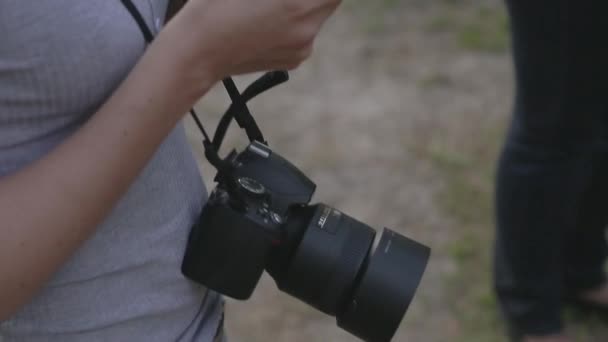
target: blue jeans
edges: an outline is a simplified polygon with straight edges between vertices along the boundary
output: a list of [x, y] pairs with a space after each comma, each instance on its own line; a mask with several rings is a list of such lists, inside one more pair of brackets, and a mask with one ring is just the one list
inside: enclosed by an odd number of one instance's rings
[[605, 229], [608, 217], [608, 2], [601, 0], [507, 0], [511, 22], [516, 81], [516, 94], [513, 118], [498, 165], [496, 181], [496, 202], [495, 287], [501, 308], [509, 324], [526, 334], [541, 335], [560, 331], [562, 327], [560, 313], [564, 297], [602, 284], [605, 280], [603, 267], [607, 252]]

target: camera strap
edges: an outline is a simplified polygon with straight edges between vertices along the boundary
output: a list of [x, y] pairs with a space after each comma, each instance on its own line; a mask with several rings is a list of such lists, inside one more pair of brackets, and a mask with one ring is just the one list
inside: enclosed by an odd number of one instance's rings
[[[231, 122], [233, 118], [243, 130], [244, 129], [248, 137], [251, 142], [257, 141], [267, 145], [262, 133], [247, 106], [247, 102], [263, 92], [275, 86], [285, 82], [289, 79], [287, 71], [273, 71], [265, 74], [254, 82], [241, 94], [233, 80], [229, 77], [222, 81], [230, 97], [232, 102], [228, 109], [221, 118], [214, 135], [213, 140], [210, 139], [205, 130], [194, 109], [189, 110], [191, 115], [204, 137], [203, 144], [205, 148], [205, 155], [208, 160], [220, 173], [228, 170], [229, 166], [227, 162], [219, 157], [219, 151], [224, 138]], [[137, 24], [146, 42], [149, 44], [153, 41], [154, 37], [145, 20], [136, 6], [131, 0], [120, 0], [131, 15]]]
[[137, 8], [131, 0], [120, 0], [136, 22], [139, 28], [145, 39], [148, 44], [152, 42], [154, 38], [154, 36], [147, 25], [145, 20]]

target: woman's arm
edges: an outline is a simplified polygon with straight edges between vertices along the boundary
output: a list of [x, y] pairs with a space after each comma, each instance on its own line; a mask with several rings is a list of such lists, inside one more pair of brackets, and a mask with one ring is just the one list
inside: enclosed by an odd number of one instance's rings
[[[127, 79], [104, 106], [80, 129], [56, 149], [40, 160], [13, 175], [0, 179], [0, 306], [0, 320], [6, 319], [12, 312], [30, 298], [52, 274], [93, 231], [125, 191], [169, 132], [194, 101], [196, 92], [187, 90], [187, 86], [181, 83], [165, 54], [146, 54]], [[212, 85], [210, 79], [199, 86], [206, 90]], [[157, 65], [165, 65], [162, 70]]]
[[124, 193], [158, 147], [182, 116], [215, 82], [230, 74], [296, 66], [308, 55], [312, 42], [322, 23], [337, 6], [338, 0], [257, 0], [254, 7], [249, 0], [191, 0], [166, 27], [115, 93], [87, 123], [58, 147], [40, 160], [13, 174], [0, 179], [0, 321], [6, 319], [35, 294], [70, 255], [87, 239]]

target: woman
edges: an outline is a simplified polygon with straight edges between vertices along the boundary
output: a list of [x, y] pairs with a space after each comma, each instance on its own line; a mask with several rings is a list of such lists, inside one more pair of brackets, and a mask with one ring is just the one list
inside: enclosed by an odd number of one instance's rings
[[571, 341], [565, 332], [560, 312], [564, 304], [573, 304], [580, 308], [608, 314], [608, 289], [604, 269], [607, 250], [605, 232], [608, 221], [608, 104], [608, 48], [602, 39], [608, 31], [608, 2], [596, 0], [571, 1], [565, 0], [549, 1], [507, 0], [511, 18], [517, 89], [514, 117], [498, 168], [497, 199], [496, 289], [505, 316], [516, 340], [532, 342]]
[[158, 38], [144, 52], [145, 42], [138, 26], [119, 0], [30, 2], [17, 0], [0, 1], [0, 218], [0, 341], [210, 341], [221, 338], [222, 305], [220, 296], [184, 279], [179, 270], [188, 231], [200, 210], [206, 195], [180, 123], [183, 114], [218, 81], [229, 75], [275, 69], [292, 69], [309, 56], [314, 38], [325, 20], [336, 8], [340, 0], [244, 0], [190, 0], [161, 31], [168, 0], [132, 0]]

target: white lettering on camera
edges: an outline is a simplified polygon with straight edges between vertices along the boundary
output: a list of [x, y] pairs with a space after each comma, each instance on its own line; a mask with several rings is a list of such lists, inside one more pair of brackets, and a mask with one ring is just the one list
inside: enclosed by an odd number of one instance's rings
[[325, 207], [321, 216], [318, 221], [318, 224], [319, 228], [323, 229], [328, 217], [331, 212], [331, 210], [329, 207]]

